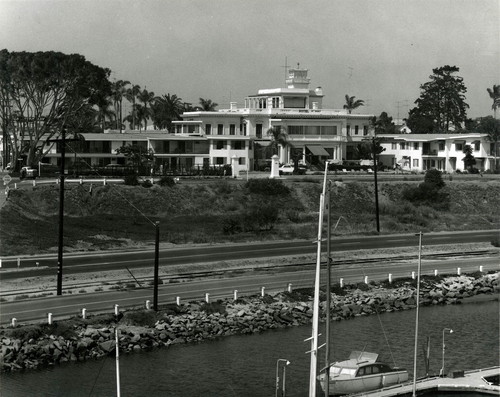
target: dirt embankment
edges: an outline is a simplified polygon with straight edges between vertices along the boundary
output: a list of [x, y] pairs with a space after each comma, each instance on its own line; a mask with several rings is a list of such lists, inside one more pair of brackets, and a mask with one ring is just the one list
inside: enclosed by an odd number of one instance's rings
[[[66, 251], [107, 249], [149, 245], [153, 244], [155, 236], [154, 222], [160, 221], [161, 243], [184, 244], [315, 238], [317, 231], [319, 196], [322, 189], [321, 180], [305, 177], [299, 180], [293, 179], [281, 181], [290, 189], [288, 194], [275, 195], [251, 193], [242, 180], [200, 180], [181, 183], [172, 187], [149, 187], [116, 185], [98, 186], [87, 184], [67, 187], [65, 196], [64, 246]], [[500, 180], [449, 180], [443, 190], [449, 199], [445, 209], [431, 205], [416, 205], [402, 198], [404, 190], [417, 185], [415, 181], [381, 182], [378, 187], [381, 233], [402, 233], [420, 230], [424, 232], [454, 230], [473, 230], [499, 228]], [[0, 230], [2, 256], [53, 252], [57, 251], [59, 196], [58, 186], [40, 186], [11, 190], [7, 203], [0, 209]], [[332, 217], [337, 235], [376, 234], [374, 189], [371, 181], [340, 182], [340, 176], [332, 191]], [[255, 221], [264, 226], [250, 228], [245, 226]], [[279, 216], [275, 218], [263, 209], [274, 211]]]

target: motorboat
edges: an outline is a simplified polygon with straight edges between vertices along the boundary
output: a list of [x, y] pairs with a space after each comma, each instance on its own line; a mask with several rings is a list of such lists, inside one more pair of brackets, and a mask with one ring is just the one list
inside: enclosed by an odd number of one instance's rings
[[[378, 354], [369, 352], [353, 351], [347, 360], [336, 362], [330, 364], [329, 379], [329, 395], [343, 395], [370, 391], [402, 383], [408, 381], [409, 375], [407, 370], [400, 368], [394, 368], [384, 363], [377, 361]], [[326, 373], [321, 373], [318, 377], [322, 390], [325, 391], [325, 383]]]

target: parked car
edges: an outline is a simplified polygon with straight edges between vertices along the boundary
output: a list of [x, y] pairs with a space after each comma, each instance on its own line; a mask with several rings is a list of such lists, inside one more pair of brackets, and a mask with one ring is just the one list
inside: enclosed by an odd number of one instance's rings
[[296, 171], [294, 165], [290, 164], [287, 164], [280, 167], [279, 166], [279, 171], [280, 175], [293, 175], [291, 174], [299, 175], [303, 175], [306, 173], [307, 169], [308, 168], [304, 165], [300, 165], [299, 163], [297, 170]]
[[286, 164], [288, 165], [284, 165], [280, 167], [279, 168], [279, 174], [282, 175], [292, 175], [294, 172], [294, 166], [292, 165]]
[[20, 178], [22, 179], [27, 178], [31, 178], [35, 179], [36, 178], [38, 174], [38, 170], [28, 166], [25, 166], [21, 168], [20, 174]]

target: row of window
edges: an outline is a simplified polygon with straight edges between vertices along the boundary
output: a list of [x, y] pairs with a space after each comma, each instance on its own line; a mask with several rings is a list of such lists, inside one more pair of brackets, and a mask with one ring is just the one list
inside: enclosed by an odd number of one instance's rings
[[[247, 128], [246, 123], [240, 123], [238, 129], [238, 131], [235, 124], [229, 124], [229, 135], [236, 135], [237, 131], [239, 135], [247, 136]], [[220, 135], [224, 135], [225, 130], [224, 128], [224, 124], [217, 124], [216, 129], [217, 133], [215, 134]], [[206, 124], [205, 127], [205, 131], [207, 135], [212, 135], [213, 131], [212, 126], [211, 124]]]
[[[359, 135], [360, 131], [360, 127], [359, 125], [355, 125], [354, 128], [354, 135]], [[348, 123], [346, 126], [346, 131], [348, 136], [351, 135], [351, 127]], [[368, 135], [368, 125], [364, 125], [363, 128], [363, 135]]]
[[[244, 141], [215, 141], [213, 144], [213, 149], [218, 150], [223, 150], [227, 149], [236, 150], [245, 150], [246, 148], [246, 142]], [[252, 147], [252, 143], [253, 142], [249, 141], [249, 148], [251, 151]]]
[[[222, 157], [214, 157], [213, 162], [213, 164], [218, 165], [220, 165], [231, 164], [231, 160], [230, 158]], [[246, 158], [244, 157], [239, 157], [238, 160], [238, 164], [241, 165], [245, 165], [246, 163]]]
[[[409, 150], [413, 149], [414, 150], [420, 150], [420, 142], [392, 142], [391, 145], [391, 149], [394, 150]], [[455, 151], [459, 151], [460, 152], [464, 150], [465, 144], [456, 142], [458, 143], [454, 143], [455, 147]], [[474, 151], [480, 151], [480, 141], [475, 141], [472, 146]], [[445, 142], [441, 140], [438, 144], [438, 151], [445, 151]], [[430, 150], [430, 143], [423, 143], [425, 149]]]

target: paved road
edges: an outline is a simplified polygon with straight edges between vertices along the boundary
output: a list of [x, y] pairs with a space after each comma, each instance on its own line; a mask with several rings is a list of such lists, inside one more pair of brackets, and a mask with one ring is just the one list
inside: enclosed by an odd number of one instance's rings
[[[217, 245], [207, 246], [192, 246], [164, 249], [160, 250], [159, 260], [160, 266], [166, 266], [231, 260], [311, 254], [316, 253], [317, 247], [312, 241], [284, 241], [278, 242]], [[154, 263], [154, 248], [149, 250], [70, 254], [65, 254], [63, 262], [63, 272], [65, 276], [70, 274], [129, 268], [151, 267]], [[418, 247], [418, 237], [413, 234], [398, 235], [367, 236], [357, 237], [332, 237], [331, 252], [347, 251], [363, 249]], [[19, 268], [17, 272], [0, 272], [0, 280], [28, 276], [57, 274], [57, 256], [51, 255], [23, 257], [19, 259], [12, 257], [2, 259], [2, 270]], [[489, 230], [487, 231], [448, 232], [425, 234], [423, 238], [423, 246], [484, 242], [489, 242], [499, 237], [500, 230]], [[36, 269], [37, 262], [40, 269]]]
[[[37, 320], [47, 319], [47, 313], [52, 313], [54, 319], [77, 315], [85, 308], [89, 314], [107, 312], [112, 314], [117, 303], [121, 308], [144, 307], [147, 299], [153, 302], [153, 288], [144, 289], [134, 289], [122, 292], [106, 292], [57, 296], [21, 301], [5, 302], [1, 303], [0, 324], [9, 324], [14, 316], [20, 323]], [[293, 288], [314, 286], [314, 268], [310, 269], [291, 272], [279, 272], [273, 271], [253, 272], [241, 277], [230, 277], [215, 279], [198, 280], [173, 284], [166, 284], [159, 287], [158, 301], [160, 305], [164, 304], [175, 303], [177, 297], [181, 297], [181, 302], [191, 300], [203, 300], [209, 292], [209, 299], [225, 298], [234, 296], [234, 290], [238, 290], [239, 296], [261, 293], [263, 286], [265, 292], [284, 291], [291, 282]], [[388, 278], [388, 273], [392, 274], [393, 279], [411, 276], [411, 272], [417, 272], [418, 261], [412, 260], [388, 264], [350, 265], [337, 265], [332, 268], [332, 281], [337, 283], [341, 277], [345, 283], [364, 282], [366, 276], [369, 280], [380, 280]], [[455, 273], [460, 266], [462, 273], [477, 271], [480, 265], [484, 266], [482, 271], [500, 270], [498, 257], [486, 259], [463, 259], [422, 261], [422, 274], [433, 274], [436, 269], [441, 273]], [[326, 279], [322, 274], [322, 280]]]

